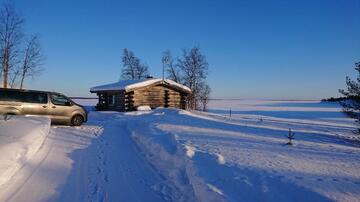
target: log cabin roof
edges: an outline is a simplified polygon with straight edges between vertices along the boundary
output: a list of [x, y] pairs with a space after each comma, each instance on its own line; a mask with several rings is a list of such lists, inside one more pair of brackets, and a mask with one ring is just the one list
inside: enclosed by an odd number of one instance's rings
[[164, 84], [172, 87], [179, 90], [179, 91], [187, 93], [191, 93], [191, 89], [183, 85], [171, 80], [167, 79], [164, 80], [156, 78], [151, 78], [153, 79], [130, 80], [122, 80], [118, 82], [103, 85], [92, 87], [90, 90], [91, 93], [98, 92], [111, 91], [124, 90], [127, 92], [136, 89], [158, 84]]

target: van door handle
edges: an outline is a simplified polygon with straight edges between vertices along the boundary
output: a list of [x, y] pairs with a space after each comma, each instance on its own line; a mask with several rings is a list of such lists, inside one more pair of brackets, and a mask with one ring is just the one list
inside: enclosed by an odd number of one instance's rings
[[56, 108], [56, 106], [52, 106], [52, 108]]
[[46, 108], [48, 107], [45, 105], [41, 107]]

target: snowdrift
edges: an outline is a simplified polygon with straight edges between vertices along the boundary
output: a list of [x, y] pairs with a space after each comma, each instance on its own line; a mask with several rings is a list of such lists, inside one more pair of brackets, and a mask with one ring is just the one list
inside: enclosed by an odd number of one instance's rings
[[9, 120], [5, 122], [2, 118], [0, 121], [0, 166], [0, 186], [7, 182], [40, 148], [49, 133], [50, 129], [50, 119], [45, 117], [23, 116], [14, 116]]
[[189, 155], [191, 149], [183, 147], [178, 141], [176, 135], [172, 133], [165, 133], [155, 127], [157, 125], [148, 125], [149, 122], [156, 122], [164, 115], [168, 113], [178, 113], [178, 109], [158, 109], [150, 114], [143, 114], [142, 118], [135, 121], [131, 121], [127, 126], [132, 138], [148, 160], [168, 182], [164, 184], [152, 188], [158, 192], [161, 192], [163, 196], [168, 196], [170, 201], [205, 201], [209, 202], [214, 201], [225, 201], [222, 195], [212, 190], [202, 178], [197, 175], [197, 172]]

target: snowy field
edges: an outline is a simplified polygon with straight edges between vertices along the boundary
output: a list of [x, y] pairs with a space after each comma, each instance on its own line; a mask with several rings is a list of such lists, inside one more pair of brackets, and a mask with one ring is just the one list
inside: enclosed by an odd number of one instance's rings
[[[341, 113], [341, 107], [333, 103], [321, 103], [317, 101], [224, 100], [211, 100], [208, 113], [192, 112], [173, 109], [122, 113], [112, 112], [90, 112], [88, 123], [80, 127], [52, 126], [41, 146], [32, 157], [26, 160], [17, 172], [0, 186], [0, 201], [360, 201], [360, 147], [352, 131], [356, 129], [355, 122]], [[295, 133], [294, 146], [286, 145], [286, 136], [290, 127]], [[91, 109], [97, 100], [75, 100]], [[12, 127], [7, 123], [1, 122], [0, 127]], [[1, 137], [10, 135], [3, 134], [1, 129]], [[4, 147], [0, 143], [0, 151]], [[26, 134], [20, 130], [21, 135]]]

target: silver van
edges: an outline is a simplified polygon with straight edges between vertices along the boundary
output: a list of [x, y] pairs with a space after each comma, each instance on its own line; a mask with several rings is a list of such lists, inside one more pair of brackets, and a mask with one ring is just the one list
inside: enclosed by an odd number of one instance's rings
[[0, 88], [0, 115], [37, 115], [46, 116], [50, 118], [53, 123], [65, 124], [69, 125], [78, 126], [82, 125], [82, 123], [87, 121], [87, 113], [84, 107], [74, 102], [66, 96], [59, 93], [53, 92], [40, 91], [28, 90], [10, 89]]

